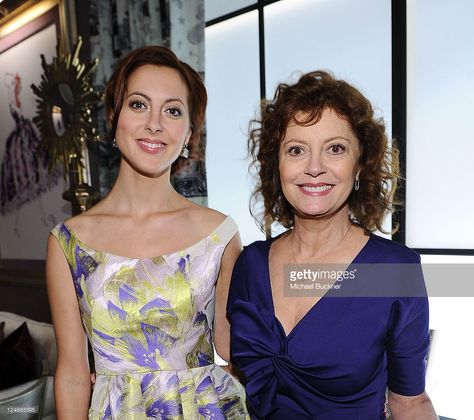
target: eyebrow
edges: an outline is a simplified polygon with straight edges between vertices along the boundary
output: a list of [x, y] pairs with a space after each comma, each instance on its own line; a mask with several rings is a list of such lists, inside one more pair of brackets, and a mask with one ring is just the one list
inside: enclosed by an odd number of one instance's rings
[[[138, 91], [134, 91], [127, 95], [127, 99], [128, 98], [133, 95], [136, 95], [144, 97], [146, 100], [151, 101], [151, 99], [149, 96], [142, 92]], [[170, 98], [165, 100], [165, 103], [174, 102], [180, 102], [183, 106], [185, 105], [182, 99], [178, 98]]]
[[340, 139], [349, 142], [352, 140], [343, 136], [333, 136], [335, 137], [331, 137], [325, 140], [324, 139], [324, 143], [328, 143], [327, 142]]
[[[350, 139], [343, 136], [338, 136], [340, 135], [336, 136], [330, 137], [324, 140], [323, 141], [324, 144], [334, 140], [344, 140], [350, 143], [351, 141]], [[296, 142], [306, 144], [308, 144], [309, 143], [305, 140], [300, 139], [296, 138], [291, 138], [282, 143], [282, 144], [286, 145], [288, 143], [293, 141]]]

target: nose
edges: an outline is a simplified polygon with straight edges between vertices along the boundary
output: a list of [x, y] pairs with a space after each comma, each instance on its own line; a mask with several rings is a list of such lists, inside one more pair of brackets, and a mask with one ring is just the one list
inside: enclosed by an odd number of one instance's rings
[[323, 161], [321, 157], [321, 153], [312, 151], [310, 154], [309, 158], [306, 163], [305, 170], [305, 174], [315, 178], [321, 174], [326, 172]]
[[145, 130], [153, 134], [163, 131], [162, 128], [160, 119], [160, 115], [157, 115], [152, 112], [150, 112], [149, 117], [146, 124]]

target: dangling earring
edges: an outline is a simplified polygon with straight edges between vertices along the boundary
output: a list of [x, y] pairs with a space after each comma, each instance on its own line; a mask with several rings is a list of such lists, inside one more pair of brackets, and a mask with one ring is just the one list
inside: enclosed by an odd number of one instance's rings
[[115, 137], [112, 142], [112, 147], [117, 148], [118, 148]]
[[358, 177], [355, 180], [354, 186], [354, 190], [357, 191], [359, 190], [360, 186], [360, 181]]
[[186, 159], [190, 158], [189, 157], [190, 152], [187, 144], [184, 144], [183, 147], [182, 152], [181, 150], [180, 156]]

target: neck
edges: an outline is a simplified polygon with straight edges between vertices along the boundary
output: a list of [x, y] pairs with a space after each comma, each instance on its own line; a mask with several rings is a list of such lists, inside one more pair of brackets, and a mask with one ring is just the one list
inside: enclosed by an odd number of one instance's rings
[[337, 214], [325, 219], [303, 219], [299, 217], [295, 216], [295, 224], [291, 234], [292, 245], [295, 253], [300, 256], [303, 260], [316, 258], [330, 254], [338, 249], [350, 232], [352, 225], [349, 216], [348, 210], [344, 211], [340, 210]]
[[137, 172], [132, 168], [122, 159], [117, 179], [110, 193], [106, 198], [115, 213], [125, 216], [131, 216], [137, 219], [144, 218], [156, 212], [165, 212], [175, 210], [179, 207], [180, 203], [185, 200], [182, 196], [175, 191], [170, 181], [170, 169], [155, 177], [148, 177]]

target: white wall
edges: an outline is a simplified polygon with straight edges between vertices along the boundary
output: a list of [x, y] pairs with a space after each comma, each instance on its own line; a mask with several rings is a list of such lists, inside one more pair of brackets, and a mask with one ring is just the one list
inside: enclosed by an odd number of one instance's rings
[[[474, 347], [474, 334], [472, 334], [472, 323], [474, 319], [474, 296], [462, 297], [437, 297], [429, 297], [430, 313], [430, 328], [435, 330], [437, 335], [430, 354], [430, 360], [426, 380], [426, 389], [438, 414], [458, 420], [469, 420], [473, 419], [472, 410], [472, 395], [474, 372], [474, 363], [472, 355]], [[431, 264], [474, 264], [474, 256], [458, 256], [422, 255], [422, 265]]]

